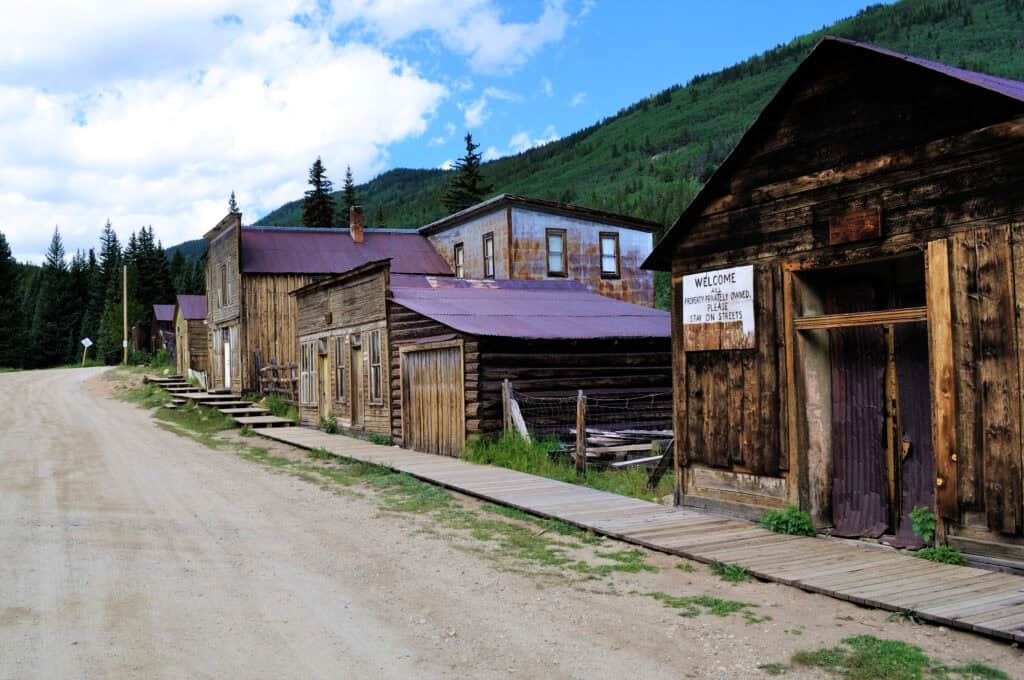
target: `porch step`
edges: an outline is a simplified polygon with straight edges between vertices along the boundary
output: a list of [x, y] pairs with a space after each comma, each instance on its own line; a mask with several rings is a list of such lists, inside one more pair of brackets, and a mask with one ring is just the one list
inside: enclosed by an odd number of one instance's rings
[[217, 389], [208, 390], [208, 394], [219, 395], [228, 395], [232, 394], [231, 390], [226, 388], [221, 388]]
[[247, 407], [218, 408], [219, 412], [225, 415], [231, 416], [235, 418], [249, 416], [258, 416], [270, 413], [267, 409], [260, 407], [250, 406]]
[[[237, 408], [250, 407], [254, 406], [251, 402], [243, 400], [236, 400], [232, 401], [218, 401], [213, 405], [220, 410], [223, 410], [229, 408]], [[263, 407], [255, 407], [259, 409]]]
[[275, 416], [265, 416], [256, 416], [235, 418], [236, 422], [244, 426], [248, 426], [253, 428], [274, 427], [282, 426], [287, 427], [294, 426], [294, 423], [288, 419]]

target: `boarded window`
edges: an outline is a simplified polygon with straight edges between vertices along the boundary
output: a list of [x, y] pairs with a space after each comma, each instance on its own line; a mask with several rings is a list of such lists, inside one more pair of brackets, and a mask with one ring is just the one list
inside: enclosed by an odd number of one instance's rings
[[464, 278], [465, 274], [464, 267], [464, 245], [461, 243], [455, 245], [454, 250], [454, 262], [455, 274], [457, 278]]
[[344, 338], [339, 337], [335, 339], [335, 398], [338, 400], [344, 400], [345, 396], [344, 365], [344, 347], [345, 345]]
[[370, 336], [370, 399], [374, 402], [380, 402], [382, 399], [382, 377], [381, 354], [381, 332], [375, 329]]
[[600, 233], [601, 259], [601, 270], [602, 276], [614, 278], [620, 276], [619, 248], [619, 238], [617, 233]]
[[218, 306], [224, 306], [227, 302], [227, 265], [222, 263], [220, 266], [220, 283], [218, 291]]
[[567, 259], [565, 247], [566, 233], [565, 229], [548, 229], [546, 233], [548, 272], [548, 276], [567, 276]]
[[493, 278], [495, 275], [494, 252], [494, 240], [493, 233], [487, 233], [483, 237], [484, 278]]

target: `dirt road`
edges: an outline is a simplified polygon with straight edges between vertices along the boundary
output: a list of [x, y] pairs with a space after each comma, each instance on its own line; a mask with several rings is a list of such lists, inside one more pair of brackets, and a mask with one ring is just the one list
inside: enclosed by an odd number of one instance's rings
[[[333, 491], [160, 429], [146, 410], [105, 397], [91, 386], [102, 368], [0, 374], [0, 678], [178, 677], [182, 678], [473, 677], [747, 677], [763, 675], [759, 664], [787, 660], [794, 651], [835, 643], [844, 636], [868, 632], [908, 640], [941, 657], [954, 647], [959, 659], [983, 661], [1008, 670], [1021, 665], [1021, 654], [1008, 646], [936, 628], [888, 623], [885, 615], [778, 586], [754, 583], [724, 586], [702, 567], [692, 575], [673, 568], [682, 561], [659, 555], [649, 557], [660, 573], [626, 574], [591, 591], [577, 583], [541, 587], [528, 574], [507, 573], [432, 531], [427, 520], [382, 513], [371, 498]], [[736, 616], [681, 618], [642, 591], [725, 591], [732, 597], [757, 602], [772, 618], [754, 626]], [[808, 669], [792, 669], [788, 677], [823, 677]]]

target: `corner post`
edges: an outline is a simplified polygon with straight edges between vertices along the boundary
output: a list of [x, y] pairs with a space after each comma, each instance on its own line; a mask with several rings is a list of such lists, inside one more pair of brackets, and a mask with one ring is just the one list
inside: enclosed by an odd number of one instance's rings
[[583, 391], [579, 389], [577, 397], [576, 422], [576, 472], [581, 475], [585, 474], [586, 464], [586, 425], [585, 421], [586, 403], [585, 397]]

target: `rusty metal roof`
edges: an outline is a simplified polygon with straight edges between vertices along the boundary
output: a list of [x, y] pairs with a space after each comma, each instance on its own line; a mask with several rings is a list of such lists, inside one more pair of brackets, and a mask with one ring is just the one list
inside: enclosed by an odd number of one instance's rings
[[173, 304], [153, 304], [154, 317], [156, 321], [173, 321], [174, 308], [175, 308]]
[[392, 275], [390, 297], [395, 303], [461, 332], [473, 335], [525, 339], [554, 339], [569, 340], [613, 338], [671, 337], [670, 316], [667, 312], [604, 297], [573, 281], [531, 281], [475, 280], [441, 277]]
[[392, 271], [401, 273], [451, 275], [451, 268], [426, 238], [413, 231], [379, 230], [365, 229], [363, 243], [354, 243], [347, 229], [318, 229], [294, 227], [243, 227], [241, 237], [241, 272], [248, 273], [336, 274], [344, 272], [372, 261], [390, 258]]
[[187, 320], [201, 319], [205, 319], [207, 315], [207, 303], [206, 296], [202, 295], [177, 295], [177, 307], [181, 309], [183, 318]]

